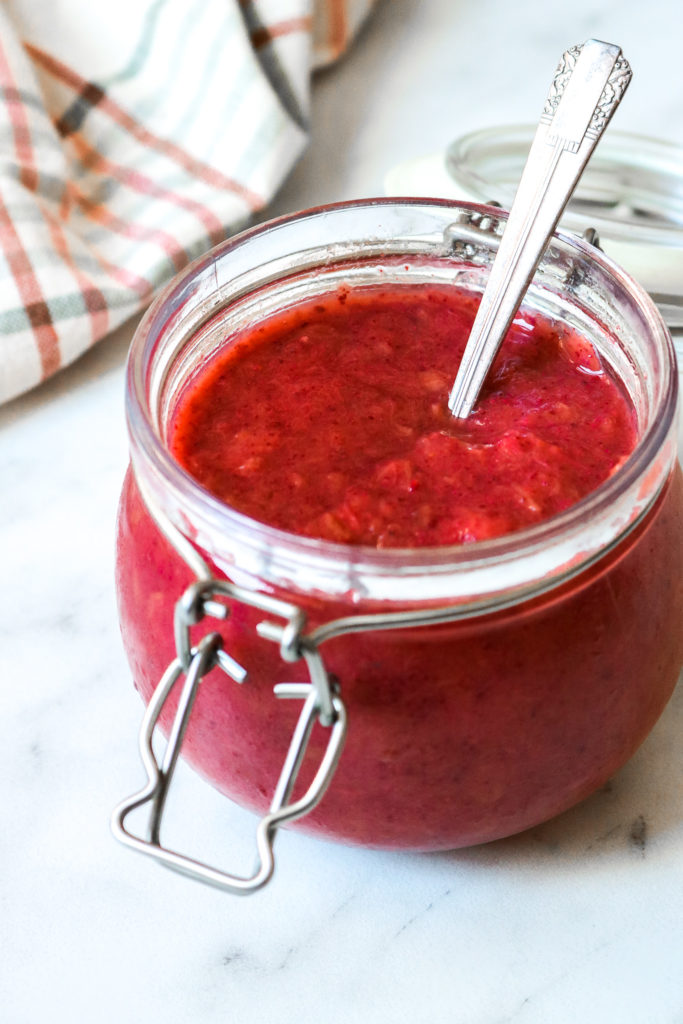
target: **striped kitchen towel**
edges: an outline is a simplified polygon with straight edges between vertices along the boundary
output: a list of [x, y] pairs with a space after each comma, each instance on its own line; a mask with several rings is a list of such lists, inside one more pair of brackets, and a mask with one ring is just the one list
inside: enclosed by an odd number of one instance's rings
[[310, 70], [341, 55], [375, 0], [119, 0], [114, 4], [77, 0], [7, 0], [0, 8], [0, 117], [3, 121], [0, 154], [0, 402], [43, 381], [148, 303], [157, 289], [195, 256], [243, 226], [268, 203], [306, 144]]

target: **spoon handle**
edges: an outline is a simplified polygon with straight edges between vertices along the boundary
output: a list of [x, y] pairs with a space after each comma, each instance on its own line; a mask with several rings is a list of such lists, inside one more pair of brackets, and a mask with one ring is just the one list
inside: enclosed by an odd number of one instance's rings
[[479, 309], [449, 399], [449, 408], [455, 417], [465, 419], [473, 409], [486, 376], [535, 272], [550, 237], [596, 144], [618, 105], [632, 77], [631, 69], [618, 46], [592, 39], [579, 46], [572, 47], [564, 53], [552, 83]]

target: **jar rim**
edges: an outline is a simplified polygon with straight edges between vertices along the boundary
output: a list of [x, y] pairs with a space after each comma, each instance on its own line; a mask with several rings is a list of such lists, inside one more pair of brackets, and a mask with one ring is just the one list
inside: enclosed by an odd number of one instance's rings
[[[158, 295], [135, 332], [127, 363], [126, 413], [136, 476], [142, 460], [149, 474], [148, 486], [141, 487], [146, 502], [157, 503], [166, 490], [201, 520], [223, 531], [237, 543], [258, 543], [262, 549], [283, 551], [295, 577], [299, 566], [313, 564], [346, 577], [347, 584], [369, 575], [403, 581], [424, 575], [446, 577], [464, 573], [472, 584], [483, 570], [484, 592], [502, 564], [525, 559], [534, 561], [558, 535], [575, 533], [606, 513], [618, 497], [643, 482], [655, 458], [671, 436], [675, 421], [678, 383], [672, 341], [663, 320], [646, 291], [609, 258], [578, 237], [557, 231], [553, 239], [597, 266], [635, 299], [662, 359], [664, 373], [657, 415], [651, 416], [631, 456], [596, 489], [564, 511], [527, 528], [495, 538], [455, 546], [381, 549], [303, 537], [254, 520], [213, 496], [174, 460], [164, 443], [147, 399], [147, 364], [168, 320], [168, 311], [207, 268], [260, 236], [307, 220], [333, 216], [349, 211], [370, 211], [390, 207], [450, 211], [453, 220], [461, 210], [470, 215], [493, 210], [475, 203], [436, 199], [381, 197], [323, 205], [269, 220], [233, 236], [195, 260]], [[548, 584], [553, 586], [587, 567], [598, 557], [593, 554], [559, 566]], [[671, 470], [669, 465], [638, 517], [627, 522], [610, 546], [617, 544], [652, 505]], [[532, 573], [533, 583], [519, 592], [543, 588], [538, 572]], [[434, 598], [444, 594], [443, 587], [434, 591]], [[368, 593], [364, 584], [359, 592]]]

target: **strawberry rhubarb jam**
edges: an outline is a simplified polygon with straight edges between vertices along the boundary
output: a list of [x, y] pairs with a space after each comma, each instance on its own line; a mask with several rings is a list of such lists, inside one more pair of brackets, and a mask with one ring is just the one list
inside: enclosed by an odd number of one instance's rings
[[[206, 257], [157, 302], [134, 340], [129, 367], [128, 414], [133, 462], [123, 489], [118, 520], [117, 585], [122, 634], [137, 688], [147, 702], [174, 656], [173, 612], [194, 574], [149, 515], [162, 512], [209, 563], [215, 576], [294, 604], [306, 615], [306, 632], [348, 616], [454, 608], [452, 622], [340, 634], [319, 649], [347, 709], [348, 732], [340, 763], [321, 803], [294, 826], [345, 842], [391, 848], [446, 849], [487, 841], [539, 824], [597, 790], [629, 758], [653, 726], [674, 688], [683, 660], [683, 485], [675, 457], [675, 371], [664, 330], [643, 293], [599, 254], [574, 241], [552, 242], [550, 264], [537, 277], [563, 310], [576, 304], [581, 316], [545, 318], [534, 305], [521, 309], [473, 414], [465, 423], [452, 420], [445, 404], [479, 299], [466, 283], [479, 268], [467, 262], [463, 280], [444, 282], [443, 275], [460, 273], [455, 256], [433, 258], [434, 283], [425, 283], [425, 239], [439, 239], [458, 211], [448, 203], [386, 200], [326, 208], [255, 230]], [[273, 696], [275, 684], [309, 680], [304, 662], [285, 663], [277, 644], [256, 632], [266, 614], [235, 600], [226, 621], [207, 618], [192, 629], [193, 643], [205, 632], [220, 631], [225, 650], [249, 672], [242, 686], [215, 668], [202, 680], [181, 751], [191, 764], [227, 796], [261, 813], [268, 808], [302, 704]], [[356, 239], [359, 232], [398, 255], [382, 254], [369, 272], [364, 247], [358, 242], [359, 274], [331, 261], [330, 244]], [[299, 784], [307, 786], [324, 753], [329, 731], [316, 724]], [[308, 270], [289, 271], [288, 253], [309, 252], [322, 231], [327, 240]], [[244, 269], [252, 267], [252, 292], [244, 298]], [[171, 699], [160, 720], [167, 731], [175, 708]], [[618, 358], [603, 361], [612, 339]], [[475, 227], [477, 210], [462, 206]]]
[[227, 504], [260, 521], [305, 536], [350, 544], [406, 548], [467, 543], [510, 533], [562, 511], [593, 490], [627, 458], [636, 443], [635, 413], [619, 384], [602, 365], [592, 345], [569, 328], [556, 326], [537, 314], [516, 319], [474, 413], [466, 422], [454, 419], [447, 407], [447, 397], [476, 313], [479, 297], [455, 288], [418, 286], [340, 292], [299, 306], [244, 333], [197, 375], [176, 409], [170, 443], [172, 454], [201, 484]]

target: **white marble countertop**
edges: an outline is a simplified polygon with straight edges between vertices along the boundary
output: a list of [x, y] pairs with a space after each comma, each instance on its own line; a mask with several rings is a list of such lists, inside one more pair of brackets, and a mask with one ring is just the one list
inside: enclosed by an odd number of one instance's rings
[[[0, 411], [0, 498], [2, 699], [0, 883], [0, 1017], [6, 1024], [143, 1022], [322, 1022], [469, 1024], [600, 1022], [682, 1024], [683, 1003], [683, 684], [645, 745], [609, 786], [579, 807], [524, 835], [479, 848], [442, 855], [386, 854], [339, 847], [287, 832], [278, 840], [278, 873], [268, 888], [248, 899], [229, 898], [165, 871], [113, 842], [108, 817], [114, 804], [143, 781], [135, 739], [142, 711], [120, 645], [113, 594], [113, 531], [117, 496], [127, 458], [122, 406], [124, 357], [133, 328], [129, 325], [45, 386]], [[272, 208], [278, 213], [326, 201], [379, 193], [391, 165], [444, 147], [456, 134], [488, 124], [535, 120], [555, 61], [565, 47], [593, 35], [621, 44], [637, 75], [616, 120], [620, 129], [659, 135], [683, 144], [680, 56], [683, 10], [679, 1], [577, 0], [561, 7], [539, 0], [518, 3], [386, 0], [349, 57], [316, 81], [313, 144]], [[180, 768], [169, 831], [182, 835], [183, 807], [193, 806], [207, 854], [222, 862], [250, 849], [254, 820]]]

